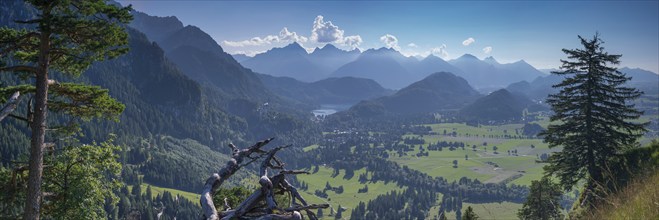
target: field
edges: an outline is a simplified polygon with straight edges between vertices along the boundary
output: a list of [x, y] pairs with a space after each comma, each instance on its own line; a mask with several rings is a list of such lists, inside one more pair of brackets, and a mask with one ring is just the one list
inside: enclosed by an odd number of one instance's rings
[[[411, 135], [405, 135], [409, 137], [415, 136], [425, 139], [426, 145], [440, 141], [465, 142], [465, 149], [459, 148], [450, 152], [447, 147], [440, 151], [428, 151], [429, 155], [419, 157], [415, 156], [419, 151], [418, 147], [407, 155], [400, 157], [394, 152], [390, 152], [390, 160], [428, 174], [432, 176], [443, 177], [449, 181], [458, 180], [463, 177], [475, 179], [488, 183], [508, 182], [523, 185], [530, 185], [531, 181], [541, 177], [543, 164], [536, 162], [543, 153], [548, 153], [559, 149], [551, 149], [540, 139], [515, 139], [505, 138], [505, 135], [521, 135], [523, 124], [512, 124], [497, 126], [483, 126], [477, 127], [454, 123], [424, 125], [430, 126], [437, 135], [425, 135], [421, 136]], [[452, 165], [454, 160], [458, 161], [457, 168]], [[494, 146], [498, 147], [496, 153], [493, 151]], [[511, 153], [516, 150], [517, 154]], [[475, 150], [471, 147], [476, 146]]]
[[[463, 203], [463, 212], [470, 205], [474, 211], [479, 217], [479, 219], [497, 220], [510, 219], [518, 219], [516, 215], [518, 209], [522, 208], [522, 204], [506, 202], [500, 203], [485, 203], [479, 204], [467, 203]], [[429, 214], [428, 219], [433, 219], [434, 216], [438, 215], [439, 207], [435, 206], [430, 210]], [[455, 212], [445, 212], [447, 219], [455, 219]]]
[[[348, 209], [342, 213], [343, 218], [349, 219], [352, 209], [358, 205], [360, 201], [366, 202], [377, 197], [378, 195], [393, 191], [394, 190], [403, 190], [393, 183], [386, 184], [381, 181], [374, 183], [361, 184], [358, 180], [358, 176], [366, 171], [365, 169], [355, 170], [355, 175], [350, 179], [344, 179], [345, 170], [341, 170], [337, 177], [332, 177], [333, 170], [329, 168], [321, 166], [318, 172], [308, 175], [297, 175], [298, 181], [305, 182], [308, 186], [308, 190], [301, 192], [302, 196], [310, 203], [329, 203], [334, 210], [336, 211], [340, 205]], [[340, 194], [327, 190], [328, 198], [326, 199], [314, 195], [315, 190], [323, 190], [328, 181], [332, 187], [343, 186], [344, 192]], [[334, 219], [333, 217], [329, 217], [330, 209], [325, 209], [323, 219]], [[364, 187], [364, 184], [368, 186], [368, 193], [358, 193], [359, 189]]]
[[[544, 163], [538, 163], [542, 154], [560, 151], [560, 148], [551, 148], [539, 138], [522, 138], [522, 130], [523, 124], [511, 124], [496, 126], [470, 126], [458, 123], [445, 123], [441, 124], [428, 124], [422, 125], [431, 127], [433, 135], [423, 135], [405, 134], [403, 138], [422, 138], [426, 143], [422, 145], [414, 145], [413, 150], [400, 157], [396, 151], [389, 151], [389, 160], [435, 177], [442, 177], [450, 181], [458, 180], [463, 177], [480, 180], [485, 183], [501, 183], [523, 185], [530, 185], [531, 181], [540, 179], [543, 175], [543, 169]], [[304, 196], [314, 203], [329, 202], [335, 209], [340, 205], [349, 209], [343, 215], [344, 219], [350, 216], [350, 210], [358, 205], [359, 201], [367, 201], [378, 196], [373, 192], [384, 193], [394, 190], [400, 190], [396, 185], [379, 182], [375, 184], [368, 183], [369, 193], [357, 193], [358, 189], [364, 187], [358, 181], [358, 177], [364, 170], [355, 171], [354, 177], [348, 180], [343, 179], [344, 171], [335, 177], [331, 177], [332, 169], [328, 167], [321, 167], [318, 173], [306, 176], [300, 176], [299, 179], [310, 185]], [[470, 205], [481, 219], [517, 219], [517, 210], [521, 208], [522, 204], [507, 202], [500, 203], [485, 203], [479, 204], [463, 203], [463, 210]], [[457, 148], [452, 151], [446, 147], [441, 151], [427, 151], [427, 145], [436, 143], [441, 141], [452, 142], [465, 142], [465, 149]], [[329, 197], [326, 201], [312, 194], [316, 189], [323, 190], [327, 181], [334, 187], [343, 185], [345, 191], [340, 195], [328, 190]], [[436, 205], [431, 209], [427, 218], [432, 219], [438, 212], [441, 195], [439, 195]], [[538, 123], [545, 128], [549, 123], [548, 117], [543, 117]], [[419, 146], [423, 146], [428, 156], [415, 156], [420, 151]], [[638, 122], [646, 122], [658, 116], [645, 116]], [[305, 152], [317, 148], [317, 144], [304, 148]], [[455, 219], [455, 212], [447, 213], [448, 219]], [[642, 144], [651, 140], [646, 137], [641, 140]], [[456, 168], [453, 163], [455, 159], [458, 163]], [[327, 218], [329, 212], [325, 212], [325, 218]], [[496, 154], [493, 146], [497, 147]]]
[[[200, 197], [200, 195], [195, 193], [188, 192], [175, 189], [167, 188], [160, 187], [152, 185], [146, 183], [142, 183], [140, 186], [142, 194], [146, 194], [147, 188], [149, 185], [151, 188], [153, 198], [154, 197], [160, 194], [161, 195], [166, 191], [170, 192], [173, 196], [178, 195], [191, 201], [197, 205], [196, 201], [198, 201]], [[129, 185], [128, 184], [129, 191], [131, 191], [133, 186]]]

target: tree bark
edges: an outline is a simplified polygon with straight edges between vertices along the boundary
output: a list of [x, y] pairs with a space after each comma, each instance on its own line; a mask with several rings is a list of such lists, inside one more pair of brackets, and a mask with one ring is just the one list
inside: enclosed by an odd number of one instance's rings
[[[305, 210], [310, 220], [318, 219], [310, 209], [327, 208], [330, 204], [314, 204], [308, 205], [295, 188], [286, 181], [285, 175], [308, 174], [306, 171], [298, 171], [284, 170], [284, 164], [274, 156], [280, 150], [291, 145], [277, 147], [266, 152], [259, 149], [272, 140], [273, 138], [260, 142], [247, 149], [241, 150], [230, 144], [229, 146], [233, 151], [233, 155], [225, 167], [222, 168], [219, 173], [214, 173], [206, 182], [200, 201], [205, 219], [214, 220], [220, 219], [227, 220], [238, 218], [259, 219], [303, 219], [299, 211]], [[264, 158], [261, 164], [259, 183], [262, 189], [258, 189], [247, 198], [233, 210], [225, 203], [226, 210], [219, 215], [212, 200], [212, 197], [216, 190], [223, 182], [240, 168], [260, 158]], [[289, 192], [291, 196], [291, 206], [286, 208], [279, 207], [274, 198], [275, 189]], [[268, 175], [268, 169], [277, 170], [281, 170], [278, 174], [271, 176]], [[259, 207], [259, 201], [265, 201], [266, 207]], [[259, 154], [258, 156], [250, 156], [254, 153]], [[300, 201], [302, 205], [297, 204], [296, 200]], [[251, 159], [244, 163], [245, 158]], [[280, 211], [274, 214], [274, 210]], [[276, 164], [271, 164], [273, 160]]]
[[[27, 196], [24, 213], [24, 219], [29, 220], [36, 220], [40, 219], [40, 209], [42, 194], [41, 189], [43, 166], [43, 148], [45, 140], [46, 120], [47, 114], [48, 82], [50, 38], [50, 33], [46, 32], [41, 32], [39, 54], [35, 86], [36, 88], [34, 108], [34, 117], [31, 126], [32, 135], [31, 140], [29, 165], [28, 186]], [[43, 17], [48, 17], [48, 11], [45, 9]]]
[[[200, 202], [203, 212], [204, 218], [211, 220], [217, 220], [219, 217], [212, 198], [216, 191], [223, 182], [231, 176], [243, 166], [244, 166], [243, 161], [246, 159], [251, 159], [251, 154], [263, 152], [260, 148], [261, 148], [275, 138], [271, 138], [260, 142], [246, 149], [239, 149], [232, 144], [229, 145], [233, 152], [232, 158], [227, 163], [218, 173], [214, 173], [207, 180], [205, 184], [201, 195]], [[254, 162], [254, 159], [248, 163]]]
[[9, 99], [5, 106], [1, 108], [0, 109], [0, 121], [1, 121], [13, 111], [15, 110], [19, 102], [20, 92], [15, 92]]

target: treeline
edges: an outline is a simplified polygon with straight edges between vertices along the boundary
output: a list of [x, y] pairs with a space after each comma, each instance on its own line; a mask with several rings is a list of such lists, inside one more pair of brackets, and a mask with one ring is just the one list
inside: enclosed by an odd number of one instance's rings
[[366, 203], [360, 202], [356, 208], [354, 208], [349, 219], [426, 219], [427, 213], [421, 210], [429, 210], [435, 203], [437, 199], [437, 193], [433, 191], [429, 191], [422, 189], [408, 188], [401, 192], [394, 191], [381, 195]]
[[112, 220], [127, 219], [133, 219], [152, 220], [159, 219], [163, 220], [168, 219], [196, 219], [200, 218], [201, 208], [194, 202], [188, 200], [183, 197], [176, 195], [172, 195], [169, 191], [165, 191], [161, 194], [154, 194], [150, 186], [143, 191], [140, 186], [142, 182], [137, 182], [130, 187], [126, 186], [122, 187], [120, 191], [115, 193], [119, 199], [117, 205], [112, 205], [110, 200], [106, 202], [105, 210], [108, 214], [107, 218]]
[[[523, 186], [488, 183], [484, 184], [477, 180], [472, 180], [467, 178], [463, 178], [458, 181], [449, 182], [445, 179], [441, 177], [431, 177], [426, 174], [384, 159], [378, 156], [383, 149], [374, 147], [373, 148], [359, 147], [351, 150], [352, 146], [348, 144], [340, 144], [342, 145], [322, 146], [315, 150], [309, 152], [298, 159], [303, 164], [326, 164], [336, 169], [345, 169], [346, 173], [365, 168], [371, 177], [368, 181], [373, 182], [382, 181], [386, 183], [394, 182], [401, 187], [411, 187], [415, 189], [432, 191], [450, 195], [461, 193], [465, 201], [475, 203], [496, 202], [509, 201], [518, 203], [524, 201], [528, 192], [528, 188]], [[359, 179], [365, 179], [363, 176]]]

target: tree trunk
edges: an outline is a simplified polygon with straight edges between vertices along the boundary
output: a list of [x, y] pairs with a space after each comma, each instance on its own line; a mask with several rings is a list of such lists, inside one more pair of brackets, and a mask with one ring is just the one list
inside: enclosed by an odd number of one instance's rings
[[40, 219], [40, 208], [42, 195], [41, 188], [43, 168], [43, 148], [45, 140], [45, 135], [47, 111], [48, 87], [48, 78], [49, 56], [50, 43], [49, 40], [50, 34], [42, 31], [40, 39], [40, 53], [39, 57], [35, 83], [36, 89], [34, 108], [34, 117], [31, 123], [31, 132], [32, 130], [31, 140], [29, 164], [28, 189], [26, 197], [27, 197], [24, 212], [24, 219], [29, 220], [36, 220]]

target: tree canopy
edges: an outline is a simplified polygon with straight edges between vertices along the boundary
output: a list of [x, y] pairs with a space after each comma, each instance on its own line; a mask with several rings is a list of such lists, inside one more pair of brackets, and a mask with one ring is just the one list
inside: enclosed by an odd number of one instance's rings
[[[128, 39], [123, 25], [131, 20], [130, 7], [120, 7], [114, 4], [109, 4], [104, 0], [60, 0], [54, 1], [26, 0], [36, 12], [32, 17], [25, 20], [14, 20], [15, 23], [22, 25], [23, 29], [0, 27], [0, 72], [10, 72], [18, 75], [25, 79], [35, 79], [28, 84], [3, 88], [4, 93], [13, 93], [17, 91], [34, 93], [34, 103], [29, 102], [30, 107], [25, 117], [17, 116], [13, 117], [30, 123], [31, 138], [26, 201], [24, 215], [24, 219], [40, 219], [42, 192], [43, 161], [47, 124], [48, 110], [60, 112], [85, 119], [97, 116], [112, 116], [120, 113], [125, 107], [109, 97], [106, 90], [74, 83], [59, 83], [48, 76], [54, 73], [60, 73], [67, 77], [77, 77], [94, 62], [116, 57], [129, 51], [127, 45]], [[48, 90], [52, 86], [52, 92]]]
[[568, 60], [562, 60], [561, 71], [556, 71], [552, 73], [565, 76], [565, 80], [553, 86], [561, 90], [557, 93], [549, 96], [546, 102], [551, 105], [554, 114], [550, 118], [552, 122], [559, 122], [548, 126], [548, 130], [543, 132], [545, 142], [551, 147], [563, 146], [563, 150], [552, 155], [548, 159], [549, 165], [545, 168], [548, 175], [554, 175], [558, 177], [561, 186], [566, 190], [577, 184], [581, 180], [586, 179], [587, 183], [585, 193], [587, 200], [591, 201], [593, 192], [597, 185], [605, 184], [603, 172], [610, 168], [607, 164], [614, 158], [619, 157], [624, 150], [633, 146], [636, 141], [645, 131], [644, 125], [629, 120], [638, 119], [641, 114], [630, 101], [639, 97], [642, 93], [634, 88], [625, 87], [625, 83], [631, 79], [611, 65], [618, 65], [621, 55], [610, 54], [604, 50], [603, 42], [597, 33], [592, 39], [586, 39], [579, 36], [580, 42], [583, 48], [562, 50], [568, 56]]

